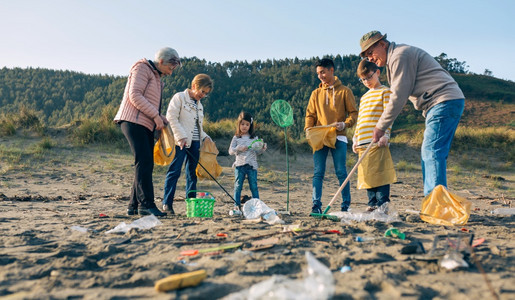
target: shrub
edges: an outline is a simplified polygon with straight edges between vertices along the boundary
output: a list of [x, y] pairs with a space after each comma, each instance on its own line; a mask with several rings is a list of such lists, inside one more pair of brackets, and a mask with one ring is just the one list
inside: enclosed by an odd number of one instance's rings
[[11, 136], [15, 134], [16, 132], [16, 128], [14, 122], [10, 119], [6, 119], [3, 115], [1, 120], [0, 118], [0, 137], [5, 136]]
[[83, 120], [79, 126], [71, 133], [71, 138], [74, 143], [78, 145], [84, 145], [93, 143], [120, 144], [124, 142], [124, 135], [118, 127], [113, 121], [114, 116], [117, 110], [109, 105], [103, 109], [101, 116], [97, 119], [89, 119]]

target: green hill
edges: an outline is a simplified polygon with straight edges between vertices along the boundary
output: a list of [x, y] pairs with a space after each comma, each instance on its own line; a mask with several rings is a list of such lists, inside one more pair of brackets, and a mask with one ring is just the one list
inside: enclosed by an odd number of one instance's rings
[[[318, 86], [319, 82], [313, 67], [317, 58], [272, 60], [247, 62], [243, 61], [227, 62], [223, 64], [207, 62], [194, 57], [184, 59], [184, 66], [170, 77], [165, 78], [163, 114], [172, 95], [187, 88], [193, 77], [199, 73], [207, 73], [215, 80], [215, 88], [208, 98], [203, 100], [208, 119], [215, 122], [226, 118], [236, 118], [240, 110], [247, 110], [253, 113], [256, 119], [263, 123], [272, 123], [269, 113], [270, 104], [277, 99], [286, 99], [293, 107], [295, 124], [290, 128], [293, 136], [299, 136], [303, 129], [305, 108], [312, 90]], [[0, 72], [0, 114], [17, 113], [22, 107], [34, 111], [43, 124], [49, 126], [57, 126], [80, 120], [100, 117], [106, 108], [114, 110], [119, 106], [127, 77], [102, 75], [91, 75], [69, 71], [60, 71], [36, 68], [14, 69], [2, 68]], [[464, 123], [469, 118], [482, 118], [481, 115], [489, 115], [483, 109], [497, 110], [496, 116], [508, 113], [507, 116], [493, 118], [488, 120], [488, 125], [511, 125], [511, 115], [515, 93], [515, 83], [488, 76], [468, 74], [453, 74], [469, 101], [468, 109], [464, 117]], [[360, 59], [357, 55], [343, 56], [338, 55], [333, 58], [336, 68], [335, 73], [354, 93], [357, 100], [367, 89], [358, 81], [355, 71]], [[415, 111], [411, 105], [407, 105], [395, 124], [396, 129], [406, 128], [414, 124], [420, 124], [423, 119], [420, 113]]]

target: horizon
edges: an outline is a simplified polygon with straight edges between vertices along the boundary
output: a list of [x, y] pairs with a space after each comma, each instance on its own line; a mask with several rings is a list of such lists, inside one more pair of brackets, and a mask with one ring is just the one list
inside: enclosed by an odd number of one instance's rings
[[[0, 0], [0, 23], [5, 46], [0, 49], [0, 67], [13, 68], [38, 68], [76, 72], [95, 75], [127, 76], [131, 65], [140, 58], [152, 59], [157, 50], [166, 46], [175, 48], [181, 57], [204, 59], [212, 63], [243, 61], [251, 62], [261, 60], [307, 59], [329, 55], [359, 55], [359, 38], [373, 29], [387, 34], [390, 41], [419, 47], [435, 57], [445, 52], [448, 57], [466, 63], [469, 72], [482, 76], [487, 68], [497, 78], [515, 82], [514, 60], [502, 60], [488, 53], [508, 53], [515, 45], [515, 39], [506, 37], [506, 30], [515, 26], [511, 13], [515, 11], [515, 1], [499, 0], [493, 5], [480, 0], [447, 2], [443, 0], [436, 0], [430, 3], [414, 3], [404, 0], [391, 0], [386, 7], [383, 1], [373, 0], [367, 2], [367, 12], [362, 4], [348, 1], [328, 0], [322, 3], [308, 0], [288, 1], [251, 1], [223, 0], [219, 1], [199, 0], [193, 5], [186, 1], [169, 1], [157, 0], [144, 5], [135, 0], [102, 2], [98, 0], [82, 1], [51, 0], [43, 2], [35, 0], [22, 0], [16, 1]], [[381, 9], [388, 10], [389, 14], [381, 13]], [[378, 12], [375, 17], [368, 12]]]

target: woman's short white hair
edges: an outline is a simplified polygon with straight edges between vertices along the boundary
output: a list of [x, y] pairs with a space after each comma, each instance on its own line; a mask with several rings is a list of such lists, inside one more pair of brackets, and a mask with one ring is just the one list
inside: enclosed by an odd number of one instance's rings
[[176, 65], [181, 65], [181, 61], [180, 60], [179, 55], [175, 49], [168, 47], [167, 47], [160, 49], [155, 55], [155, 61], [158, 62], [162, 60], [166, 63], [170, 63]]

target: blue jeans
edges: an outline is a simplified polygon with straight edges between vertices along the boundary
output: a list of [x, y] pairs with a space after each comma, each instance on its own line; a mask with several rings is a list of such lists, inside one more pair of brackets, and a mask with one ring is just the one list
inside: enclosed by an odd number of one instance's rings
[[[167, 172], [165, 180], [163, 204], [171, 206], [175, 195], [177, 182], [180, 176], [183, 163], [186, 160], [185, 170], [186, 168], [186, 193], [191, 190], [196, 190], [197, 178], [195, 171], [198, 163], [200, 152], [200, 141], [192, 141], [190, 148], [184, 148], [181, 150], [179, 146], [175, 146], [176, 153]], [[194, 198], [196, 193], [190, 193], [185, 196], [188, 198]], [[189, 155], [186, 151], [190, 153]]]
[[235, 170], [234, 196], [235, 202], [236, 207], [241, 205], [241, 192], [243, 185], [244, 180], [246, 176], [247, 176], [250, 189], [252, 194], [252, 198], [259, 198], [258, 188], [257, 183], [257, 170], [253, 169], [253, 167], [248, 164], [244, 164], [246, 165], [236, 167]]
[[[346, 163], [347, 143], [337, 140], [335, 145], [335, 149], [325, 146], [313, 154], [314, 166], [312, 203], [313, 201], [313, 209], [321, 209], [322, 204], [321, 200], [322, 194], [322, 188], [326, 167], [326, 161], [329, 151], [331, 151], [336, 174], [340, 185], [344, 182], [347, 176]], [[343, 211], [347, 211], [350, 205], [351, 200], [350, 189], [350, 181], [341, 192], [342, 199], [341, 210]]]
[[447, 160], [453, 138], [464, 109], [464, 99], [457, 99], [440, 103], [431, 108], [427, 113], [426, 118], [426, 127], [424, 133], [424, 138], [421, 150], [421, 162], [423, 175], [424, 189], [424, 195], [428, 195], [438, 184], [447, 187], [446, 168]]
[[367, 189], [367, 194], [369, 199], [368, 206], [375, 206], [379, 207], [385, 203], [390, 201], [389, 197], [390, 195], [390, 186], [389, 184], [381, 186]]

